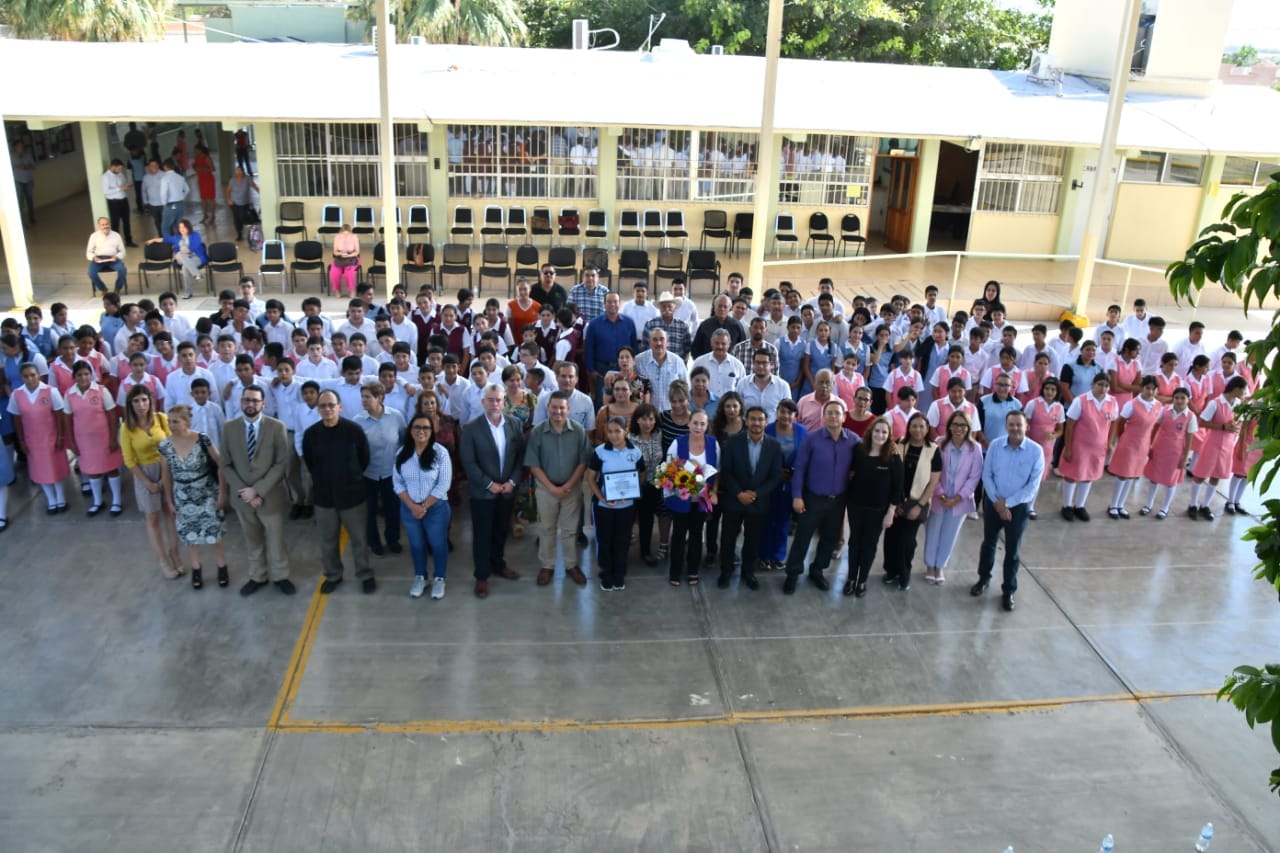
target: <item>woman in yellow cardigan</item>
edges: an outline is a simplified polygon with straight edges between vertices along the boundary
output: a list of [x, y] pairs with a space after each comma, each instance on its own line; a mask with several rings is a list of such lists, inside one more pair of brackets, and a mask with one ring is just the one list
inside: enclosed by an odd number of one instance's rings
[[124, 421], [121, 426], [119, 443], [125, 464], [132, 473], [136, 503], [145, 516], [147, 535], [165, 576], [171, 579], [180, 577], [184, 572], [181, 562], [179, 542], [173, 517], [167, 514], [163, 500], [161, 457], [158, 450], [159, 443], [171, 435], [166, 415], [156, 411], [151, 391], [141, 383], [131, 388], [126, 397]]

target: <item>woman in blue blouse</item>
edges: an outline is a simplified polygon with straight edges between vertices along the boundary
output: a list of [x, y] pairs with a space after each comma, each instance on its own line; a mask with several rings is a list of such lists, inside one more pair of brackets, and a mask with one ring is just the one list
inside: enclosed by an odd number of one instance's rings
[[452, 481], [452, 467], [447, 449], [436, 442], [434, 420], [426, 414], [416, 414], [411, 420], [406, 439], [397, 456], [392, 475], [393, 488], [402, 503], [401, 518], [409, 543], [415, 577], [410, 593], [410, 598], [420, 598], [426, 590], [426, 561], [428, 546], [434, 558], [435, 569], [430, 598], [438, 600], [444, 597], [449, 547], [447, 537], [451, 514], [447, 495]]
[[[676, 495], [664, 497], [664, 505], [672, 513], [672, 528], [669, 569], [669, 581], [672, 587], [680, 586], [687, 567], [687, 582], [691, 585], [698, 585], [703, 543], [703, 528], [707, 515], [698, 501], [685, 500]], [[680, 436], [670, 443], [667, 454], [667, 461], [681, 460], [694, 462], [706, 469], [718, 469], [718, 448], [715, 439], [708, 434], [709, 420], [704, 412], [695, 412], [690, 417], [688, 433]], [[713, 473], [707, 480], [710, 503], [714, 506], [717, 501], [716, 490], [716, 479]]]
[[770, 498], [769, 511], [765, 518], [760, 540], [759, 555], [765, 570], [781, 570], [785, 563], [793, 497], [790, 482], [798, 448], [807, 435], [807, 428], [797, 421], [798, 407], [791, 400], [783, 400], [778, 407], [776, 420], [766, 426], [765, 433], [777, 439], [781, 447], [783, 459], [782, 467], [783, 471], [782, 482]]
[[596, 447], [589, 458], [589, 467], [594, 474], [588, 478], [588, 484], [593, 494], [593, 519], [596, 535], [598, 571], [600, 588], [605, 591], [620, 591], [625, 589], [626, 562], [631, 542], [631, 533], [636, 511], [636, 501], [632, 499], [607, 500], [604, 487], [604, 477], [608, 474], [635, 471], [642, 481], [645, 467], [642, 451], [629, 441], [627, 435], [628, 421], [620, 415], [608, 418], [605, 430], [606, 442]]
[[168, 242], [174, 249], [174, 264], [181, 272], [184, 284], [184, 296], [188, 299], [192, 298], [194, 282], [201, 278], [201, 270], [208, 262], [206, 249], [200, 234], [194, 230], [189, 219], [178, 220], [176, 234], [149, 239], [148, 243]]
[[814, 385], [814, 379], [821, 370], [830, 369], [833, 374], [839, 371], [843, 361], [843, 352], [839, 344], [831, 339], [830, 325], [824, 320], [820, 320], [815, 324], [813, 337], [808, 343], [802, 365], [802, 371], [806, 383], [811, 389]]

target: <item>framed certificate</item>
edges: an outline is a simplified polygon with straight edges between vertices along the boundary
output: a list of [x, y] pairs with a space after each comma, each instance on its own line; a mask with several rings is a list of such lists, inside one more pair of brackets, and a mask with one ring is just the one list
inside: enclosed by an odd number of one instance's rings
[[604, 473], [603, 491], [607, 502], [640, 499], [641, 493], [639, 472], [633, 469], [628, 471]]

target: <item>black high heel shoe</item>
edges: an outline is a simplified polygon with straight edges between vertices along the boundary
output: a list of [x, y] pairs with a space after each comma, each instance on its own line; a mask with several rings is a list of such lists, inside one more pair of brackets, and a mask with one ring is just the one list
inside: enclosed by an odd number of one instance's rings
[[197, 590], [202, 589], [203, 585], [202, 572], [202, 567], [193, 567], [191, 571], [191, 582], [192, 588]]
[[220, 587], [227, 587], [229, 584], [229, 574], [227, 566], [218, 566], [217, 571], [217, 582]]

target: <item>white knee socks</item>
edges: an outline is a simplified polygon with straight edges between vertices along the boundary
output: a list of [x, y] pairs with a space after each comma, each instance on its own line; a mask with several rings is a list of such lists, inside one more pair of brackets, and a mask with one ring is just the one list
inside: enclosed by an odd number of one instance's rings
[[1233, 477], [1229, 488], [1228, 499], [1232, 504], [1238, 504], [1242, 497], [1248, 482], [1246, 477]]
[[66, 502], [65, 493], [65, 485], [63, 481], [60, 481], [53, 486], [57, 506], [65, 506]]
[[1077, 508], [1084, 508], [1093, 483], [1091, 482], [1081, 482], [1075, 484], [1075, 503], [1072, 505]]
[[1117, 509], [1122, 509], [1137, 479], [1117, 479], [1113, 493], [1111, 507]]
[[1064, 481], [1062, 484], [1062, 502], [1064, 508], [1069, 508], [1074, 506], [1074, 500], [1077, 484], [1073, 482], [1068, 482]]
[[1165, 500], [1160, 511], [1166, 514], [1170, 511], [1177, 489], [1176, 485], [1172, 487], [1168, 487]]
[[1148, 481], [1148, 490], [1146, 498], [1143, 505], [1145, 509], [1149, 510], [1153, 508], [1159, 487], [1155, 482]]
[[7, 520], [7, 501], [9, 488], [6, 486], [0, 486], [0, 520]]
[[122, 505], [121, 494], [121, 478], [117, 475], [107, 477], [107, 481], [112, 495], [112, 504], [116, 506]]
[[103, 477], [92, 477], [89, 481], [93, 496], [93, 506], [101, 506], [103, 490]]
[[47, 508], [51, 509], [55, 508], [58, 504], [53, 484], [41, 484], [41, 488], [45, 496], [47, 504]]

